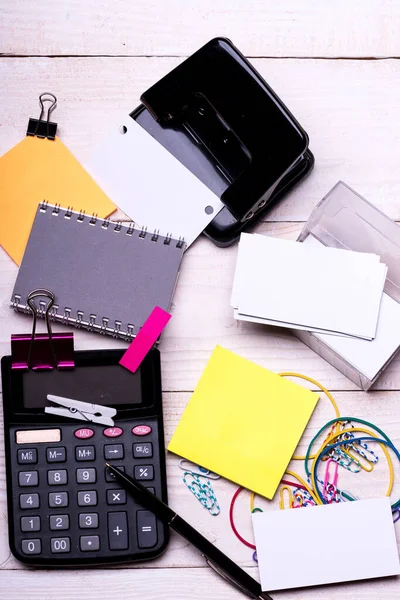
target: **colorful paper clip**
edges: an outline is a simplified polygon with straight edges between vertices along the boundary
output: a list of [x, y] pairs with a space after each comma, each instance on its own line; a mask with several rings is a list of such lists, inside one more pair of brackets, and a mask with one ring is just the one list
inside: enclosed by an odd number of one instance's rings
[[329, 453], [329, 457], [336, 462], [341, 466], [351, 472], [356, 473], [360, 472], [361, 468], [360, 462], [356, 459], [348, 454], [347, 452], [343, 450], [338, 447], [336, 447]]
[[220, 507], [215, 495], [214, 491], [208, 478], [204, 480], [201, 475], [194, 474], [190, 471], [184, 471], [183, 480], [188, 489], [190, 490], [203, 506], [213, 516], [217, 516], [220, 512]]
[[[293, 502], [293, 495], [291, 489], [287, 486], [283, 486], [280, 488], [279, 497], [279, 507], [282, 511], [286, 508], [292, 508]], [[287, 498], [288, 504], [289, 505], [285, 506], [285, 492], [287, 492]]]
[[186, 459], [181, 459], [179, 462], [179, 468], [186, 472], [189, 472], [193, 475], [197, 475], [201, 477], [205, 477], [212, 480], [216, 480], [220, 479], [220, 475], [217, 474], [196, 464], [195, 464], [190, 461]]
[[338, 476], [338, 471], [339, 463], [330, 458], [327, 462], [325, 472], [323, 487], [323, 495], [328, 503], [337, 502], [338, 500], [338, 492], [337, 488]]

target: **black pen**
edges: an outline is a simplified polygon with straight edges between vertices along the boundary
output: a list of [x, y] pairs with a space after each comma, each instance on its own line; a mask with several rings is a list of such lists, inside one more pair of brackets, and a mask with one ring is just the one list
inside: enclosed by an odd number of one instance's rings
[[142, 506], [151, 511], [162, 521], [166, 523], [195, 547], [205, 558], [207, 563], [222, 577], [250, 598], [262, 600], [272, 600], [271, 596], [261, 590], [260, 584], [211, 543], [188, 523], [178, 515], [174, 511], [138, 482], [115, 467], [106, 462], [107, 466], [119, 482]]

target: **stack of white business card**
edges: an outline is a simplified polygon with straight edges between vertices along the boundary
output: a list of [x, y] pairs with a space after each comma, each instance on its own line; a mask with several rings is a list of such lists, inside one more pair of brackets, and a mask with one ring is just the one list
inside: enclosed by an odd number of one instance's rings
[[309, 245], [256, 234], [241, 234], [231, 302], [236, 319], [295, 329], [303, 329], [317, 333], [352, 337], [365, 340], [373, 340], [376, 333], [387, 269], [376, 254], [362, 253], [316, 245]]

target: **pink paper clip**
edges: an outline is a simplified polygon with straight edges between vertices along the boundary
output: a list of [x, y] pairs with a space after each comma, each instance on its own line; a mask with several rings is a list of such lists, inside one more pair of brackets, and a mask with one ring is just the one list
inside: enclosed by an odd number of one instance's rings
[[170, 319], [171, 315], [160, 307], [156, 306], [120, 360], [119, 364], [134, 373], [139, 367], [144, 358], [156, 342]]
[[[336, 501], [337, 492], [338, 470], [339, 466], [337, 462], [332, 459], [329, 459], [326, 464], [324, 480], [323, 496], [328, 503], [332, 503], [335, 498]], [[331, 469], [330, 468], [333, 464], [333, 473], [330, 473]], [[329, 480], [332, 476], [332, 481]]]

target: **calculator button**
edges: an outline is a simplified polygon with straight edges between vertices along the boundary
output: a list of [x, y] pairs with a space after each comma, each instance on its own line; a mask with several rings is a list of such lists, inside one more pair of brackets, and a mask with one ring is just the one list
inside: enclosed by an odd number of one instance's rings
[[78, 494], [78, 505], [81, 506], [93, 506], [97, 505], [97, 492], [95, 491], [79, 491]]
[[103, 435], [110, 438], [113, 438], [121, 436], [123, 434], [123, 430], [119, 427], [112, 427], [108, 428], [103, 431]]
[[50, 518], [50, 530], [68, 530], [69, 528], [69, 516], [67, 515], [51, 515]]
[[124, 490], [119, 489], [115, 490], [107, 490], [107, 504], [111, 505], [118, 504], [126, 504], [126, 491]]
[[23, 532], [34, 531], [40, 531], [41, 527], [40, 518], [39, 516], [35, 516], [31, 517], [22, 517], [21, 520], [21, 531]]
[[92, 483], [96, 482], [96, 469], [94, 468], [89, 468], [87, 469], [77, 469], [76, 474], [76, 479], [77, 483]]
[[31, 539], [27, 540], [22, 540], [21, 546], [22, 548], [22, 552], [25, 554], [40, 554], [41, 552], [41, 540], [39, 539]]
[[68, 506], [68, 493], [66, 492], [53, 492], [49, 493], [49, 507], [51, 508], [66, 507]]
[[79, 516], [79, 527], [82, 528], [98, 528], [99, 519], [98, 518], [98, 514], [96, 513], [80, 513]]
[[35, 449], [18, 449], [17, 460], [18, 458], [18, 464], [36, 464], [37, 462], [37, 450]]
[[95, 447], [93, 446], [79, 446], [81, 447], [76, 447], [75, 452], [77, 461], [91, 461], [95, 460]]
[[57, 485], [66, 485], [68, 480], [67, 474], [67, 470], [63, 469], [64, 470], [49, 470], [47, 474], [48, 484], [52, 486]]
[[136, 480], [153, 480], [154, 478], [154, 470], [152, 465], [142, 465], [140, 466], [135, 466], [134, 469], [134, 476]]
[[20, 508], [23, 509], [27, 509], [38, 508], [40, 503], [39, 500], [39, 494], [35, 493], [33, 494], [20, 494]]
[[152, 428], [150, 426], [146, 425], [138, 425], [134, 427], [133, 426], [132, 433], [133, 435], [140, 436], [144, 436], [149, 434], [152, 432]]
[[154, 495], [155, 495], [155, 488], [153, 487], [147, 487], [146, 489]]
[[[116, 480], [114, 473], [112, 473], [106, 466], [105, 471], [105, 480], [108, 482], [115, 482]], [[125, 467], [123, 466], [118, 466], [118, 469], [124, 472], [125, 472]]]
[[93, 536], [81, 536], [80, 539], [80, 548], [82, 552], [91, 551], [98, 551], [100, 547], [100, 540], [99, 536], [95, 535]]
[[70, 552], [70, 538], [66, 537], [62, 538], [51, 538], [50, 542], [51, 552], [54, 553], [66, 553]]
[[104, 446], [104, 455], [105, 459], [111, 460], [120, 459], [124, 458], [124, 448], [122, 444], [109, 444]]
[[133, 444], [133, 456], [136, 458], [151, 458], [153, 455], [153, 450], [152, 443], [148, 442], [144, 443], [137, 443]]
[[79, 439], [87, 439], [91, 438], [94, 434], [94, 432], [92, 429], [88, 428], [83, 428], [76, 430], [74, 433], [75, 437]]
[[138, 544], [139, 548], [150, 548], [156, 545], [157, 539], [156, 519], [153, 513], [145, 510], [137, 511], [137, 532]]
[[61, 462], [65, 462], [66, 460], [66, 448], [64, 447], [57, 447], [53, 448], [47, 448], [46, 450], [47, 462], [50, 463]]
[[38, 472], [36, 471], [26, 471], [24, 472], [19, 472], [18, 476], [19, 478], [19, 485], [22, 487], [33, 486], [37, 486], [38, 484]]
[[109, 544], [110, 550], [124, 550], [128, 549], [128, 537], [127, 512], [109, 512], [108, 515], [108, 530]]

